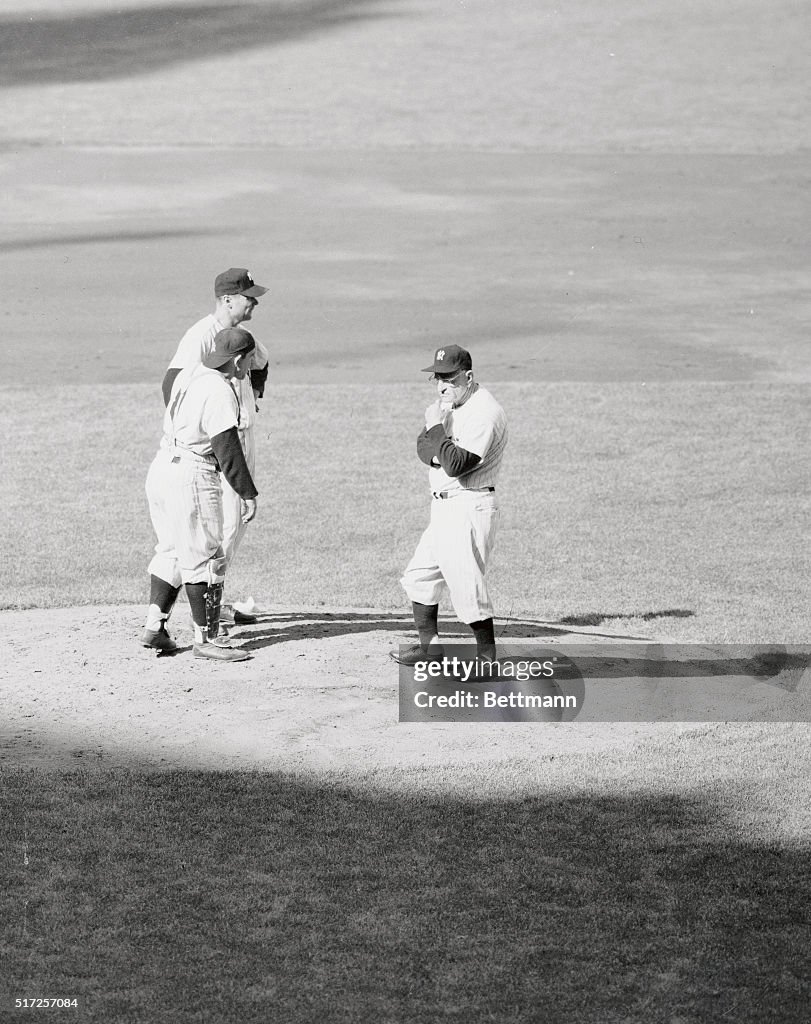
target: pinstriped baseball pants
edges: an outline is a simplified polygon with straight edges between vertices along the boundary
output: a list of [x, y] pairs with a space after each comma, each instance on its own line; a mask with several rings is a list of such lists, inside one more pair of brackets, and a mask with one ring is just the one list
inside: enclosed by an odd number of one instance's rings
[[446, 499], [432, 499], [430, 524], [423, 534], [400, 582], [410, 600], [429, 605], [438, 604], [446, 587], [458, 619], [467, 624], [493, 617], [494, 613], [485, 582], [485, 569], [494, 544], [500, 513], [494, 493], [467, 491]]
[[160, 449], [151, 465], [147, 476], [146, 489], [151, 518], [158, 541], [148, 571], [173, 586], [189, 583], [209, 582], [222, 571], [219, 561], [222, 557], [222, 509], [220, 475], [215, 467], [185, 459], [173, 460], [171, 450]]

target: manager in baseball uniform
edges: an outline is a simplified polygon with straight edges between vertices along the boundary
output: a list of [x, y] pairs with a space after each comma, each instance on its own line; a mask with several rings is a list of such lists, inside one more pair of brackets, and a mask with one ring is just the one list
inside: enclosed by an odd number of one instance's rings
[[428, 466], [429, 486], [432, 496], [430, 521], [400, 582], [411, 602], [420, 643], [402, 653], [391, 652], [395, 659], [407, 665], [443, 657], [438, 635], [438, 607], [446, 587], [457, 617], [471, 628], [477, 645], [477, 657], [484, 662], [496, 660], [493, 611], [484, 576], [494, 542], [499, 514], [496, 485], [508, 437], [506, 414], [490, 392], [475, 382], [471, 354], [455, 344], [437, 348], [432, 365], [424, 369], [436, 384], [437, 398], [425, 412], [425, 426], [417, 440], [417, 455]]
[[[193, 325], [184, 335], [165, 375], [162, 386], [164, 402], [168, 404], [173, 382], [181, 370], [198, 365], [211, 353], [216, 335], [221, 331], [249, 321], [260, 299], [268, 289], [255, 283], [250, 273], [245, 268], [230, 268], [217, 275], [214, 284], [215, 310]], [[239, 437], [250, 473], [255, 474], [258, 399], [263, 397], [268, 373], [268, 352], [257, 341], [249, 373], [241, 380], [232, 380], [240, 402]], [[230, 566], [246, 530], [246, 524], [243, 520], [240, 497], [223, 477], [224, 550], [226, 562]], [[225, 608], [223, 618], [241, 623], [256, 622], [256, 617], [250, 614], [243, 603], [242, 608]]]
[[223, 478], [240, 500], [242, 522], [247, 524], [256, 516], [256, 489], [239, 437], [240, 403], [234, 382], [247, 379], [255, 346], [253, 336], [238, 327], [219, 330], [202, 362], [183, 370], [174, 381], [164, 416], [164, 437], [147, 475], [146, 490], [157, 542], [150, 566], [150, 602], [142, 644], [165, 653], [178, 648], [165, 627], [181, 587], [185, 585], [194, 625], [194, 657], [220, 661], [241, 661], [250, 657], [218, 635], [223, 586], [228, 562], [224, 550], [223, 511]]

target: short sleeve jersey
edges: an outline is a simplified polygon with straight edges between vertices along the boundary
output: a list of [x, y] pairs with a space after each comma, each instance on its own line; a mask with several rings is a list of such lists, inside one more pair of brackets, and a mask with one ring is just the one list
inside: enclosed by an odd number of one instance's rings
[[[225, 328], [213, 314], [209, 314], [191, 327], [184, 335], [170, 364], [170, 368], [184, 369], [198, 365], [201, 361], [213, 348], [215, 335]], [[243, 431], [254, 426], [257, 418], [255, 402], [249, 376], [242, 380], [232, 380], [233, 385], [239, 395], [240, 407], [240, 415], [239, 430]], [[268, 354], [264, 347], [257, 341], [254, 353], [254, 364], [259, 368], [266, 366], [268, 361]]]
[[164, 434], [167, 442], [202, 457], [213, 456], [211, 438], [238, 425], [239, 417], [239, 403], [236, 393], [227, 378], [218, 371], [199, 365], [180, 372], [175, 380], [164, 417]]
[[505, 412], [489, 391], [479, 386], [473, 395], [461, 406], [450, 411], [446, 416], [444, 423], [446, 433], [455, 445], [480, 456], [481, 460], [472, 471], [459, 478], [449, 477], [443, 469], [433, 467], [428, 471], [431, 491], [474, 489], [495, 487], [508, 438], [507, 420]]

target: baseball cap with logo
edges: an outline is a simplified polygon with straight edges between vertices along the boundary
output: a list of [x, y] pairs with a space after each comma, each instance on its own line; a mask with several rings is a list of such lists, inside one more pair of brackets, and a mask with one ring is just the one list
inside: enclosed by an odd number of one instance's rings
[[472, 370], [472, 359], [469, 352], [457, 345], [450, 345], [436, 349], [433, 365], [423, 369], [423, 372], [429, 372], [439, 374], [449, 374], [464, 370]]
[[201, 360], [204, 366], [215, 369], [221, 366], [236, 356], [254, 351], [256, 343], [252, 335], [248, 332], [240, 328], [227, 328], [218, 332], [215, 336], [212, 350]]
[[268, 289], [255, 283], [250, 273], [245, 268], [231, 268], [219, 274], [215, 280], [215, 297], [219, 298], [220, 296], [241, 294], [251, 298], [258, 298], [266, 293]]

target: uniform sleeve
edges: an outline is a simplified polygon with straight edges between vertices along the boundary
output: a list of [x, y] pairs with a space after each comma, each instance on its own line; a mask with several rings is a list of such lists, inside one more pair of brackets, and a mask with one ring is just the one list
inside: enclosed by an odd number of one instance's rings
[[429, 466], [433, 465], [433, 460], [437, 455], [439, 446], [435, 438], [429, 438], [427, 429], [424, 427], [417, 439], [417, 452], [418, 456], [423, 463]]
[[258, 493], [246, 462], [240, 442], [237, 428], [235, 426], [227, 430], [211, 437], [211, 445], [221, 471], [230, 486], [243, 499], [256, 498]]
[[237, 399], [229, 384], [222, 378], [222, 388], [220, 387], [206, 398], [201, 417], [200, 424], [207, 437], [212, 438], [232, 428], [238, 428], [239, 408]]
[[479, 455], [456, 444], [446, 435], [444, 427], [440, 424], [433, 427], [426, 432], [426, 444], [433, 444], [436, 448], [435, 455], [445, 473], [450, 477], [457, 478], [462, 476], [474, 469], [482, 459]]
[[217, 332], [217, 325], [214, 321], [210, 328], [202, 334], [193, 328], [186, 332], [180, 342], [176, 352], [169, 365], [171, 369], [182, 369], [199, 364], [205, 356], [209, 354], [213, 347], [214, 338]]
[[170, 367], [166, 372], [162, 384], [162, 390], [164, 405], [168, 406], [174, 382], [178, 375], [182, 372], [180, 368]]
[[495, 421], [488, 419], [482, 419], [465, 424], [458, 434], [456, 439], [459, 446], [467, 451], [477, 455], [479, 459], [483, 458], [492, 444], [495, 433]]
[[255, 368], [267, 371], [269, 360], [269, 355], [267, 350], [261, 342], [256, 339], [255, 340], [256, 345], [253, 354], [253, 361]]
[[256, 344], [253, 354], [253, 363], [250, 373], [251, 386], [259, 399], [263, 397], [267, 381], [269, 369], [269, 360], [268, 353], [264, 346], [256, 339]]
[[252, 368], [250, 371], [250, 377], [252, 390], [256, 393], [259, 398], [263, 398], [268, 375], [268, 366], [267, 364], [262, 368]]

